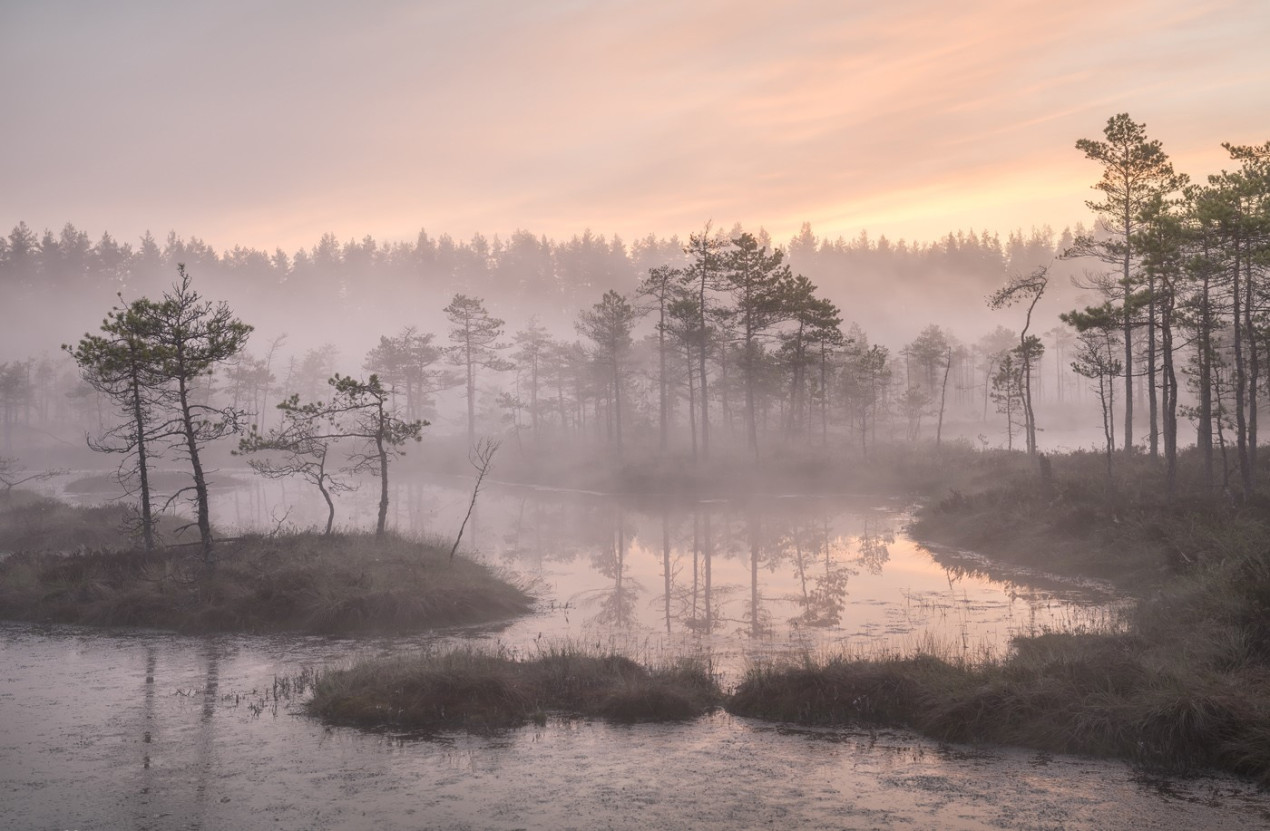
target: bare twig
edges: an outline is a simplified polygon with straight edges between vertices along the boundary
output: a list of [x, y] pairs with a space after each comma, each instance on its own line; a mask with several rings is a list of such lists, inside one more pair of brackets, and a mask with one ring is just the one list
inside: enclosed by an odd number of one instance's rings
[[32, 481], [44, 481], [65, 474], [67, 470], [51, 470], [43, 472], [27, 472], [20, 466], [15, 458], [0, 457], [0, 483], [3, 487], [6, 495], [15, 488]]
[[484, 479], [491, 468], [493, 458], [501, 443], [498, 439], [484, 438], [473, 447], [469, 454], [469, 462], [478, 472], [467, 511], [450, 552], [449, 559], [452, 561], [458, 548], [467, 523], [472, 513]]

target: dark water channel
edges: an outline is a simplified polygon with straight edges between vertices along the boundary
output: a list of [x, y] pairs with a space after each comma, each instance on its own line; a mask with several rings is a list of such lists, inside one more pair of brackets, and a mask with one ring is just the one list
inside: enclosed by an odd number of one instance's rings
[[[708, 654], [728, 684], [751, 662], [816, 651], [901, 652], [921, 648], [976, 655], [1004, 650], [1011, 636], [1049, 628], [1110, 625], [1118, 600], [1105, 590], [1020, 576], [991, 580], [965, 561], [942, 565], [904, 535], [902, 505], [843, 497], [666, 505], [594, 495], [497, 486], [482, 495], [475, 523], [464, 536], [473, 552], [534, 583], [542, 599], [538, 613], [508, 626], [397, 639], [346, 640], [300, 637], [204, 636], [6, 624], [0, 627], [0, 829], [798, 828], [1089, 829], [1270, 828], [1270, 797], [1228, 777], [1164, 780], [1143, 777], [1126, 765], [1008, 749], [940, 745], [902, 731], [793, 729], [719, 714], [688, 724], [621, 727], [586, 721], [552, 722], [491, 737], [453, 736], [431, 741], [324, 726], [302, 714], [302, 699], [276, 694], [275, 681], [309, 669], [414, 648], [438, 639], [477, 639], [525, 654], [548, 642], [600, 643], [649, 662], [680, 653]], [[216, 511], [222, 527], [309, 526], [322, 513], [303, 491], [249, 482], [217, 493]], [[403, 485], [394, 496], [395, 523], [404, 531], [452, 538], [469, 496], [462, 485], [416, 482]], [[359, 494], [341, 504], [345, 524], [365, 527], [373, 516], [372, 495]]]

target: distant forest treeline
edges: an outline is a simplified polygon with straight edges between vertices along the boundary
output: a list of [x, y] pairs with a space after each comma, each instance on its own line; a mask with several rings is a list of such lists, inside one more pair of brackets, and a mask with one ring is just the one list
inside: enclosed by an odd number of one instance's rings
[[[1193, 184], [1126, 113], [1109, 118], [1102, 139], [1081, 139], [1075, 146], [1102, 169], [1088, 205], [1099, 219], [1096, 228], [1008, 234], [953, 233], [934, 243], [912, 244], [879, 238], [821, 239], [807, 226], [782, 246], [762, 232], [706, 227], [683, 238], [647, 236], [629, 244], [587, 232], [560, 243], [525, 232], [461, 242], [421, 232], [414, 242], [339, 241], [332, 233], [294, 255], [236, 247], [220, 255], [204, 242], [170, 233], [162, 246], [148, 233], [133, 247], [105, 234], [97, 242], [71, 224], [38, 235], [21, 222], [0, 243], [0, 288], [4, 295], [0, 385], [6, 440], [16, 418], [28, 425], [54, 409], [77, 421], [103, 419], [92, 399], [59, 380], [51, 349], [93, 329], [111, 306], [164, 293], [182, 263], [205, 296], [224, 301], [258, 333], [206, 396], [227, 395], [267, 426], [269, 401], [293, 394], [319, 396], [330, 373], [378, 373], [413, 416], [450, 418], [449, 434], [531, 430], [564, 442], [583, 437], [621, 447], [623, 433], [667, 447], [668, 431], [704, 454], [716, 425], [725, 441], [757, 449], [762, 441], [856, 435], [863, 446], [879, 437], [911, 439], [960, 421], [963, 436], [988, 426], [995, 408], [1010, 446], [1017, 432], [1029, 451], [1037, 449], [1037, 408], [1095, 397], [1110, 477], [1113, 452], [1146, 441], [1149, 454], [1167, 459], [1171, 487], [1182, 419], [1193, 422], [1208, 481], [1229, 486], [1237, 468], [1243, 493], [1251, 494], [1257, 481], [1259, 404], [1267, 395], [1270, 359], [1270, 146], [1226, 146], [1238, 168]], [[457, 397], [465, 399], [465, 426], [457, 423]], [[479, 348], [472, 347], [472, 326], [482, 330]], [[440, 366], [463, 366], [462, 378]]]
[[[184, 263], [204, 290], [263, 321], [257, 326], [299, 334], [309, 329], [325, 333], [319, 340], [344, 340], [332, 327], [349, 332], [359, 326], [381, 331], [407, 325], [429, 326], [439, 318], [437, 300], [459, 292], [485, 297], [491, 309], [511, 319], [537, 315], [546, 326], [571, 330], [574, 317], [609, 289], [630, 294], [652, 267], [685, 264], [684, 239], [649, 235], [630, 243], [587, 231], [561, 242], [520, 230], [505, 239], [477, 234], [465, 241], [421, 231], [414, 241], [379, 242], [370, 236], [342, 242], [329, 232], [309, 248], [290, 253], [235, 246], [220, 253], [197, 237], [184, 238], [173, 231], [161, 242], [148, 232], [133, 245], [104, 231], [96, 240], [69, 221], [56, 233], [48, 228], [38, 233], [21, 221], [0, 242], [0, 292], [5, 298], [3, 352], [9, 357], [56, 345], [98, 319], [102, 301], [157, 295], [172, 284], [178, 264]], [[978, 335], [989, 319], [983, 299], [1008, 276], [1051, 263], [1084, 229], [1056, 233], [1046, 228], [1000, 234], [956, 231], [930, 243], [891, 242], [887, 237], [819, 238], [806, 226], [783, 246], [792, 270], [807, 277], [852, 320], [868, 321], [879, 341], [898, 345], [935, 319], [954, 331], [961, 329], [958, 318], [967, 317], [968, 335]], [[46, 311], [80, 323], [61, 335], [49, 330]], [[742, 233], [740, 226], [711, 232], [722, 239], [734, 239]], [[777, 247], [762, 229], [754, 234], [762, 245]], [[82, 302], [92, 314], [76, 314]]]
[[[459, 294], [476, 300], [500, 319], [500, 335], [524, 349], [526, 333], [554, 349], [542, 372], [556, 377], [553, 398], [519, 410], [529, 384], [519, 376], [480, 384], [504, 393], [486, 400], [491, 422], [509, 407], [531, 424], [554, 406], [554, 423], [582, 427], [608, 384], [584, 378], [598, 360], [577, 344], [580, 328], [612, 292], [637, 306], [626, 333], [655, 340], [660, 326], [647, 290], [650, 275], [660, 269], [693, 270], [693, 242], [712, 241], [722, 256], [744, 235], [764, 251], [774, 250], [769, 234], [709, 228], [682, 239], [647, 236], [631, 244], [586, 232], [561, 243], [520, 231], [505, 240], [477, 235], [465, 243], [421, 232], [414, 242], [379, 243], [370, 237], [341, 243], [331, 234], [292, 255], [236, 247], [220, 254], [203, 241], [170, 232], [162, 245], [148, 233], [134, 246], [105, 233], [96, 241], [72, 224], [37, 234], [20, 222], [0, 245], [0, 284], [6, 297], [4, 359], [17, 387], [4, 398], [5, 422], [53, 419], [91, 425], [104, 415], [53, 349], [97, 327], [105, 311], [123, 301], [162, 296], [183, 263], [205, 296], [223, 300], [256, 329], [250, 354], [241, 355], [219, 386], [237, 403], [248, 402], [248, 410], [291, 393], [317, 398], [331, 372], [377, 371], [401, 387], [410, 417], [437, 417], [435, 394], [460, 386], [453, 373], [428, 370], [413, 385], [380, 359], [397, 344], [417, 344], [436, 361], [455, 322], [446, 304]], [[901, 431], [913, 435], [946, 387], [948, 405], [976, 418], [989, 418], [991, 383], [1001, 355], [1017, 343], [1012, 319], [989, 311], [984, 299], [1010, 276], [1053, 265], [1075, 237], [1044, 229], [1000, 235], [960, 231], [928, 244], [893, 243], [886, 238], [820, 239], [808, 225], [780, 249], [789, 268], [815, 296], [831, 303], [870, 386], [895, 384]], [[828, 404], [820, 389], [828, 380], [802, 368], [816, 362], [784, 326], [759, 347], [773, 372], [761, 392], [787, 430], [811, 433], [812, 399]], [[656, 421], [656, 376], [670, 371], [675, 398], [692, 395], [693, 380], [681, 354], [669, 369], [656, 369], [656, 345], [647, 343], [629, 357], [634, 369], [630, 405], [605, 404], [589, 421], [607, 421], [630, 406], [634, 416]], [[739, 381], [759, 371], [740, 372], [747, 351], [715, 342], [713, 333], [706, 358], [725, 383], [710, 388], [715, 414], [729, 423], [745, 391]], [[1062, 401], [1066, 385], [1078, 396], [1078, 381], [1065, 367], [1064, 340], [1056, 340], [1049, 398]], [[867, 398], [868, 419], [893, 391], [871, 390]], [[681, 420], [693, 405], [686, 400], [667, 405]], [[710, 293], [721, 290], [722, 273], [710, 276]], [[719, 300], [710, 300], [711, 316], [728, 312]], [[690, 353], [695, 334], [679, 332]], [[960, 346], [957, 331], [969, 331], [968, 347]], [[779, 377], [787, 369], [794, 373], [792, 388]], [[863, 410], [851, 419], [858, 430], [866, 418]], [[951, 363], [951, 379], [936, 367]], [[287, 334], [279, 355], [274, 339]], [[469, 434], [474, 417], [468, 392]], [[834, 378], [844, 372], [835, 357]], [[706, 325], [727, 327], [722, 318]]]

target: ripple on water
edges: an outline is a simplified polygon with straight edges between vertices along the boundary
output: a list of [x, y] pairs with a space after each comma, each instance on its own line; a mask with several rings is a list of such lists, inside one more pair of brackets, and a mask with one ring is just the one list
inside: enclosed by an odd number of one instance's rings
[[[240, 637], [194, 638], [152, 633], [90, 633], [7, 624], [0, 628], [0, 725], [0, 828], [380, 828], [753, 828], [757, 827], [1006, 829], [1253, 828], [1267, 823], [1270, 800], [1242, 782], [1220, 777], [1157, 782], [1140, 778], [1126, 765], [1005, 749], [948, 747], [899, 731], [799, 729], [716, 714], [689, 724], [622, 726], [583, 721], [556, 721], [491, 737], [449, 736], [435, 742], [324, 726], [303, 715], [298, 701], [269, 701], [274, 676], [345, 659], [362, 647], [350, 641]], [[368, 650], [390, 650], [393, 643], [381, 640]]]
[[[536, 583], [544, 599], [532, 617], [477, 632], [352, 641], [305, 637], [187, 636], [0, 624], [0, 828], [256, 828], [694, 828], [1189, 829], [1270, 827], [1270, 799], [1228, 777], [1154, 781], [1140, 778], [1127, 765], [1010, 750], [943, 746], [897, 730], [802, 730], [716, 714], [689, 724], [619, 727], [587, 721], [555, 721], [490, 737], [456, 735], [426, 742], [398, 735], [327, 728], [303, 715], [300, 701], [272, 699], [274, 678], [450, 639], [478, 638], [520, 655], [560, 641], [615, 649], [643, 661], [704, 649], [727, 684], [736, 682], [750, 662], [813, 652], [899, 652], [922, 648], [953, 654], [998, 654], [1013, 636], [1051, 628], [1100, 627], [1113, 620], [1118, 601], [1098, 588], [992, 580], [970, 567], [943, 567], [902, 533], [898, 508], [842, 499], [782, 499], [758, 507], [716, 500], [654, 514], [603, 495], [490, 488], [465, 536], [478, 554]], [[410, 482], [393, 496], [398, 525], [409, 532], [446, 532], [466, 508], [467, 490]], [[301, 519], [312, 506], [292, 505], [283, 491], [252, 482], [213, 503], [222, 527], [267, 525], [275, 512]], [[373, 508], [349, 502], [348, 516], [372, 516]]]

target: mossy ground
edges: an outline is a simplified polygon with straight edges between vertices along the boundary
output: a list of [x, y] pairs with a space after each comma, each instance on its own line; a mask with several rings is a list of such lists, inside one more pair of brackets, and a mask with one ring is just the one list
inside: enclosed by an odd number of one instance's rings
[[120, 545], [131, 541], [115, 530], [124, 516], [119, 508], [73, 508], [49, 499], [22, 497], [13, 505], [0, 506], [0, 545], [11, 552], [0, 563], [0, 617], [7, 619], [117, 626], [139, 626], [184, 631], [300, 632], [326, 634], [395, 633], [507, 619], [530, 611], [534, 599], [521, 587], [509, 582], [484, 565], [458, 555], [451, 561], [444, 547], [419, 543], [394, 535], [297, 533], [272, 536], [250, 535], [217, 543], [212, 564], [204, 563], [196, 547], [168, 547], [149, 552]]

